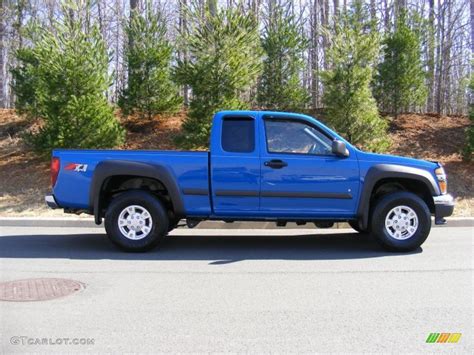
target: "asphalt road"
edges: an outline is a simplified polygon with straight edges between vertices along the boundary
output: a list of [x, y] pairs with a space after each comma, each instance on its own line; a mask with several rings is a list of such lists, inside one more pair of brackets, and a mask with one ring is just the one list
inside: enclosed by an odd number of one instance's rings
[[[473, 227], [435, 228], [422, 248], [410, 254], [387, 253], [350, 230], [177, 230], [159, 250], [144, 254], [126, 254], [115, 249], [106, 239], [101, 229], [73, 228], [0, 227], [0, 281], [40, 277], [69, 278], [86, 283], [84, 291], [59, 299], [40, 302], [0, 302], [0, 353], [24, 352], [211, 352], [441, 352], [472, 353], [473, 346]], [[93, 338], [94, 345], [11, 345], [13, 336], [36, 338]], [[458, 344], [426, 344], [425, 340], [431, 332], [448, 332], [463, 333]]]

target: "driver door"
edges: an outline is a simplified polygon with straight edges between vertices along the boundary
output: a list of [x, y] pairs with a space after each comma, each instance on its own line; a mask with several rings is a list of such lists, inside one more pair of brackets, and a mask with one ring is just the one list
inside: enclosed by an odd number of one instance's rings
[[263, 126], [263, 136], [261, 150], [261, 191], [260, 212], [265, 215], [276, 216], [328, 218], [332, 216], [354, 216], [359, 189], [359, 171], [357, 157], [353, 153], [348, 157], [338, 157], [331, 152], [332, 138], [311, 121], [289, 116], [264, 116], [261, 121]]

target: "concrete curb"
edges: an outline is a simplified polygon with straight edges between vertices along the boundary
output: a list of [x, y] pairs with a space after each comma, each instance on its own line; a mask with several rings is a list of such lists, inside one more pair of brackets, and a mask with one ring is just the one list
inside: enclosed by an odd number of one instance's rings
[[[41, 217], [37, 218], [31, 217], [0, 217], [0, 227], [53, 227], [94, 228], [103, 228], [104, 225], [96, 226], [92, 218], [84, 217], [56, 218], [52, 217], [46, 218]], [[299, 226], [295, 223], [288, 223], [286, 227], [276, 227], [275, 222], [242, 222], [226, 223], [218, 221], [206, 221], [199, 224], [196, 228], [201, 229], [289, 229], [312, 229], [316, 227], [311, 223]], [[474, 217], [453, 217], [447, 219], [448, 223], [446, 225], [438, 226], [433, 225], [433, 227], [441, 228], [446, 227], [474, 227]], [[333, 228], [340, 229], [351, 228], [347, 223], [336, 223]], [[185, 224], [183, 220], [181, 224]]]

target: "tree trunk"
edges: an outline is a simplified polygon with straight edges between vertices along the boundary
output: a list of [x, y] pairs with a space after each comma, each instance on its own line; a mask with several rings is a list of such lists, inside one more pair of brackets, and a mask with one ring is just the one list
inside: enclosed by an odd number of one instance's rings
[[313, 109], [317, 109], [319, 102], [319, 65], [318, 42], [319, 30], [318, 7], [318, 0], [313, 0], [311, 8], [311, 18], [312, 22], [311, 27], [311, 91], [312, 105]]
[[452, 113], [450, 91], [451, 93], [451, 79], [452, 61], [453, 59], [451, 55], [453, 43], [453, 30], [454, 24], [452, 20], [452, 2], [449, 1], [444, 3], [447, 7], [446, 25], [445, 26], [446, 31], [444, 37], [445, 41], [445, 45], [442, 52], [443, 60], [443, 65], [444, 69], [442, 72], [443, 92], [442, 93], [442, 112], [446, 114]]
[[55, 2], [51, 1], [47, 1], [45, 5], [47, 8], [47, 16], [50, 28], [52, 27], [54, 22], [55, 16]]
[[[471, 63], [471, 73], [473, 73], [474, 72], [474, 68], [472, 60], [473, 60], [474, 54], [474, 0], [470, 0], [470, 20], [471, 40], [471, 57], [470, 55]], [[470, 93], [468, 103], [468, 107], [474, 103], [473, 94], [472, 90], [470, 90]]]
[[390, 30], [390, 7], [388, 3], [388, 0], [384, 0], [384, 25], [385, 31], [387, 34]]
[[437, 36], [436, 59], [436, 111], [439, 115], [442, 111], [442, 84], [443, 62], [443, 58], [442, 51], [444, 40], [444, 7], [441, 6], [441, 0], [438, 0], [438, 11], [440, 12], [438, 16]]
[[370, 0], [370, 13], [371, 19], [372, 21], [376, 21], [376, 9], [375, 0]]
[[255, 18], [258, 24], [260, 21], [260, 11], [259, 11], [261, 3], [262, 0], [252, 0], [251, 3], [250, 7], [254, 14]]
[[[138, 4], [138, 0], [130, 0], [130, 8], [129, 17], [129, 21], [131, 21], [133, 16], [134, 11], [137, 9]], [[128, 37], [128, 43], [130, 49], [133, 45], [133, 37], [131, 36]]]
[[328, 0], [320, 0], [321, 14], [321, 25], [324, 30], [322, 34], [322, 39], [323, 61], [323, 68], [326, 70], [328, 67], [327, 55], [326, 55], [328, 47], [328, 40], [327, 35], [325, 31], [328, 30], [328, 25], [329, 5]]
[[[138, 4], [138, 0], [130, 0], [129, 19], [129, 23], [131, 23], [133, 17], [136, 10], [137, 10]], [[134, 43], [133, 35], [132, 37], [129, 33], [128, 35], [128, 47], [129, 49], [133, 47]], [[127, 63], [127, 80], [128, 84], [130, 84], [131, 72], [129, 63]]]
[[6, 108], [6, 90], [5, 92], [6, 84], [5, 59], [4, 49], [5, 47], [4, 43], [5, 39], [5, 28], [4, 23], [5, 13], [6, 7], [4, 3], [4, 0], [0, 0], [0, 108]]
[[333, 0], [334, 12], [333, 19], [333, 23], [334, 33], [337, 33], [337, 27], [339, 19], [340, 13], [339, 4], [339, 0]]
[[208, 6], [209, 12], [211, 16], [215, 16], [217, 12], [217, 0], [208, 0]]
[[19, 48], [19, 49], [23, 47], [23, 36], [21, 30], [20, 30], [23, 24], [24, 15], [25, 9], [25, 0], [19, 0], [18, 2], [17, 0], [16, 13], [16, 20], [14, 26], [16, 34], [18, 40], [18, 44], [17, 48]]
[[474, 53], [474, 0], [470, 0], [470, 20], [471, 38], [471, 57]]
[[400, 16], [405, 10], [406, 8], [406, 4], [404, 0], [395, 0], [394, 5], [395, 6], [394, 11], [394, 24], [395, 28], [397, 27], [397, 23]]
[[119, 55], [123, 51], [123, 47], [128, 45], [124, 44], [123, 31], [123, 26], [121, 25], [124, 21], [124, 13], [125, 9], [121, 7], [123, 3], [120, 1], [115, 1], [114, 12], [113, 17], [117, 19], [116, 25], [114, 29], [114, 33], [115, 61], [115, 70], [117, 74], [116, 76], [114, 94], [113, 98], [114, 102], [117, 102], [119, 96], [125, 85], [127, 79], [126, 74], [125, 60], [123, 55]]
[[[21, 29], [22, 28], [25, 11], [25, 7], [27, 4], [25, 0], [18, 0], [14, 6], [15, 15], [13, 21], [12, 25], [13, 31], [13, 43], [10, 44], [9, 52], [13, 53], [17, 50], [23, 48], [23, 37]], [[9, 96], [9, 100], [10, 102], [9, 107], [15, 107], [15, 96], [12, 92]], [[17, 64], [16, 60], [14, 56], [10, 56], [11, 62], [7, 64], [13, 66]]]
[[103, 16], [102, 11], [102, 5], [100, 0], [97, 2], [98, 16], [98, 20], [99, 28], [104, 39], [105, 39], [104, 26]]
[[434, 25], [435, 17], [434, 0], [429, 0], [429, 23], [428, 50], [428, 74], [428, 94], [427, 111], [431, 113], [434, 109], [433, 101], [435, 80], [434, 82], [435, 72], [435, 23]]
[[[187, 17], [186, 12], [187, 4], [187, 0], [181, 0], [179, 3], [179, 31], [181, 36], [185, 36], [187, 33]], [[185, 106], [188, 107], [189, 105], [189, 87], [186, 83], [183, 87], [183, 101]], [[188, 52], [186, 46], [184, 46], [181, 54], [183, 63], [186, 65], [189, 59], [188, 56]]]

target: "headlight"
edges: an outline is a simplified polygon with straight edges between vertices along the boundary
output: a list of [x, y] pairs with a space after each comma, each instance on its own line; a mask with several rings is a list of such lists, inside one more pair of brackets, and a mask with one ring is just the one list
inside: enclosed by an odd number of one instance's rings
[[438, 182], [439, 187], [442, 195], [447, 193], [447, 178], [445, 173], [444, 168], [440, 167], [435, 170], [435, 172]]

